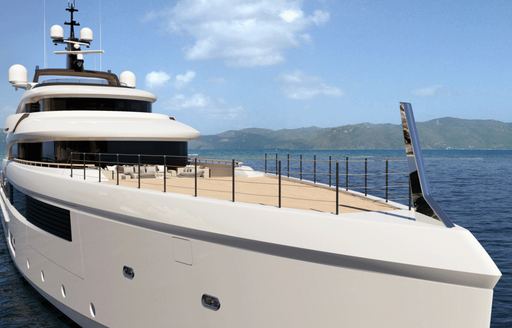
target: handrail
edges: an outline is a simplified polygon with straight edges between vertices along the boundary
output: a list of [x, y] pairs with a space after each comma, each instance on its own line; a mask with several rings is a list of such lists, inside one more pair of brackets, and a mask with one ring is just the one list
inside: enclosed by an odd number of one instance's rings
[[[381, 158], [381, 165], [376, 158], [362, 157], [363, 161], [353, 161], [348, 157], [336, 160], [331, 155], [327, 161], [313, 155], [314, 162], [307, 162], [302, 155], [297, 157], [304, 160], [296, 163], [287, 155], [284, 160], [278, 158], [277, 167], [273, 167], [275, 156], [267, 156], [267, 161], [258, 161], [253, 158], [247, 161], [247, 167], [241, 165], [246, 161], [208, 158], [198, 156], [112, 153], [70, 152], [69, 163], [53, 163], [14, 159], [18, 162], [31, 165], [69, 169], [71, 177], [89, 180], [94, 176], [98, 183], [111, 182], [116, 185], [125, 185], [129, 182], [119, 182], [127, 178], [121, 167], [134, 166], [132, 180], [136, 188], [154, 187], [156, 183], [145, 180], [144, 173], [151, 166], [164, 166], [160, 172], [157, 167], [154, 178], [163, 178], [163, 192], [172, 192], [173, 177], [177, 168], [187, 165], [191, 168], [187, 176], [194, 177], [193, 184], [180, 191], [187, 193], [187, 188], [194, 197], [200, 196], [202, 188], [214, 188], [220, 193], [230, 193], [232, 202], [242, 198], [249, 185], [258, 186], [259, 194], [250, 194], [262, 197], [276, 197], [275, 207], [286, 207], [282, 200], [297, 199], [292, 193], [296, 191], [305, 195], [305, 188], [318, 187], [336, 192], [337, 196], [329, 196], [324, 200], [319, 200], [312, 194], [308, 195], [311, 201], [332, 202], [334, 208], [330, 212], [338, 214], [345, 204], [341, 203], [339, 193], [347, 192], [360, 197], [368, 197], [372, 200], [379, 200], [372, 195], [379, 194], [383, 204], [394, 201], [410, 199], [409, 185], [407, 172], [400, 173], [395, 169], [391, 169], [391, 163], [399, 162]], [[213, 183], [225, 185], [227, 177], [230, 181], [230, 188], [225, 190], [213, 184], [206, 187], [203, 182], [198, 182], [198, 175], [204, 167], [208, 169], [208, 179]], [[246, 172], [262, 172], [266, 169], [264, 176], [275, 177], [275, 181], [269, 180], [234, 179], [240, 174], [251, 174]], [[269, 189], [269, 185], [277, 186], [274, 190]], [[218, 175], [211, 175], [216, 170]], [[88, 174], [97, 171], [92, 175]]]
[[33, 80], [33, 82], [38, 83], [41, 76], [68, 76], [90, 78], [94, 78], [103, 79], [107, 81], [109, 86], [120, 86], [119, 78], [115, 74], [107, 72], [86, 70], [79, 72], [74, 70], [64, 69], [46, 68], [44, 69], [36, 69]]
[[[36, 161], [26, 160], [17, 158], [13, 158], [12, 160], [19, 163], [35, 166], [45, 167], [58, 168], [69, 168], [73, 165], [71, 162], [65, 163], [48, 162]], [[86, 164], [90, 167], [95, 167], [95, 165], [93, 164]]]

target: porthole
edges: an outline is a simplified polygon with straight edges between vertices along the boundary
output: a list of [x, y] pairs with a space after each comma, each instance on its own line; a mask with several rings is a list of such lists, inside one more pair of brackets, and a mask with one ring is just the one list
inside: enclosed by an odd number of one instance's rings
[[94, 304], [91, 302], [89, 306], [90, 313], [93, 318], [96, 316], [96, 313]]
[[61, 285], [61, 293], [63, 298], [66, 298], [66, 290], [64, 285]]
[[44, 282], [45, 282], [45, 277], [44, 272], [45, 271], [41, 270], [41, 281]]
[[207, 308], [214, 311], [218, 311], [219, 310], [221, 305], [219, 299], [216, 297], [211, 295], [205, 294], [203, 294], [201, 300], [202, 305]]
[[134, 272], [133, 268], [126, 266], [124, 266], [123, 269], [123, 274], [125, 278], [132, 280], [134, 277]]

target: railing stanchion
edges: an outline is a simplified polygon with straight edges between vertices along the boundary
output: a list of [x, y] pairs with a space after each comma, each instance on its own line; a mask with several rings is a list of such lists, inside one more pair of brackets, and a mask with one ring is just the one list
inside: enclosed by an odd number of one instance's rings
[[140, 190], [141, 184], [141, 163], [140, 159], [141, 155], [139, 153], [138, 155], [138, 187]]
[[366, 157], [365, 159], [365, 167], [364, 184], [365, 196], [369, 195], [368, 194], [368, 161]]
[[349, 157], [346, 157], [345, 164], [345, 186], [347, 192], [349, 189]]
[[290, 155], [288, 152], [287, 157], [287, 176], [289, 179], [290, 175]]
[[276, 153], [275, 156], [275, 173], [277, 176], [277, 172], [278, 166], [277, 168], [278, 164], [278, 153]]
[[166, 192], [167, 186], [166, 187], [167, 179], [167, 170], [166, 159], [166, 155], [163, 155], [164, 174], [163, 181], [164, 179], [164, 193]]
[[339, 215], [339, 163], [340, 162], [336, 161], [335, 169], [336, 173], [336, 215]]
[[332, 185], [332, 157], [333, 156], [329, 155], [329, 162], [328, 160], [329, 170], [328, 176], [329, 182], [329, 187], [333, 186]]
[[408, 177], [408, 205], [409, 211], [411, 210], [412, 206], [412, 198], [411, 183], [410, 174]]
[[86, 154], [84, 152], [83, 154], [83, 166], [84, 180], [86, 180], [86, 156], [85, 158]]
[[313, 157], [313, 179], [315, 184], [316, 184], [317, 162], [317, 158], [315, 154]]
[[101, 182], [101, 153], [98, 153], [98, 173], [99, 175], [98, 182], [102, 183]]
[[300, 154], [299, 169], [300, 180], [302, 180], [303, 176], [303, 156], [304, 155]]
[[282, 189], [281, 182], [281, 161], [278, 161], [278, 207], [281, 208], [281, 201], [282, 197], [281, 196]]
[[386, 159], [385, 168], [385, 198], [386, 202], [388, 202], [389, 194], [389, 161], [390, 160]]
[[70, 157], [70, 168], [71, 172], [70, 173], [70, 177], [73, 178], [73, 152], [71, 152]]
[[197, 197], [197, 157], [195, 157], [194, 160], [194, 171], [195, 169], [194, 178], [194, 196]]
[[119, 158], [119, 154], [116, 154], [116, 184], [119, 185], [119, 165], [120, 167]]
[[235, 161], [236, 160], [232, 159], [232, 202], [235, 202]]
[[265, 153], [264, 158], [264, 172], [267, 173], [267, 153]]

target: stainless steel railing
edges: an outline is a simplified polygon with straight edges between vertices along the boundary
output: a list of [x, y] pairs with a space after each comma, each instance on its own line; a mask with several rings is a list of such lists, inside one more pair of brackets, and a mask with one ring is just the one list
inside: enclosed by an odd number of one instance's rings
[[[254, 196], [265, 197], [266, 202], [272, 198], [276, 199], [274, 205], [278, 207], [286, 206], [288, 202], [296, 200], [297, 196], [290, 192], [290, 183], [296, 183], [293, 188], [309, 188], [313, 186], [333, 191], [332, 198], [324, 201], [332, 203], [330, 213], [339, 214], [348, 203], [342, 199], [347, 192], [358, 197], [369, 197], [373, 200], [379, 197], [385, 203], [393, 205], [397, 202], [404, 204], [411, 210], [411, 196], [405, 158], [376, 158], [372, 157], [324, 156], [296, 154], [264, 154], [263, 158], [253, 157], [243, 161], [232, 159], [218, 159], [196, 156], [154, 155], [146, 154], [96, 153], [72, 152], [67, 163], [57, 163], [39, 162], [15, 159], [19, 163], [30, 165], [64, 169], [68, 170], [71, 177], [87, 180], [96, 179], [101, 183], [105, 172], [109, 173], [108, 181], [120, 185], [126, 168], [131, 168], [134, 173], [130, 183], [138, 188], [142, 188], [149, 183], [144, 176], [148, 169], [153, 170], [152, 166], [161, 168], [158, 174], [163, 192], [168, 192], [172, 184], [168, 181], [171, 177], [170, 173], [178, 171], [178, 167], [188, 166], [192, 174], [187, 177], [193, 178], [193, 183], [187, 186], [188, 193], [196, 197], [206, 194], [204, 186], [200, 186], [200, 174], [204, 168], [214, 168], [208, 171], [208, 180], [222, 184], [225, 188], [216, 192], [225, 194], [225, 198], [235, 202], [240, 195], [242, 202], [247, 196], [246, 187], [251, 184], [258, 190], [264, 190], [267, 194], [255, 194]], [[253, 173], [253, 169], [260, 172], [265, 176], [275, 178], [271, 180], [246, 179], [238, 178], [238, 174]], [[229, 179], [229, 188], [226, 186]]]

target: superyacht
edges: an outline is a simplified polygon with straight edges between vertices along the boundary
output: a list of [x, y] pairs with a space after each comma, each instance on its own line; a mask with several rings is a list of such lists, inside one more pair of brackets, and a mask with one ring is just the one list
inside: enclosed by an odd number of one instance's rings
[[53, 43], [65, 46], [66, 68], [37, 68], [30, 82], [26, 68], [18, 64], [9, 68], [9, 81], [15, 89], [24, 89], [17, 111], [7, 118], [4, 127], [7, 149], [2, 165], [0, 200], [3, 230], [10, 254], [21, 275], [47, 300], [79, 325], [86, 327], [457, 327], [489, 327], [494, 287], [502, 275], [488, 254], [469, 231], [453, 223], [431, 195], [427, 181], [411, 105], [403, 102], [400, 107], [413, 208], [369, 195], [340, 187], [338, 161], [333, 166], [333, 183], [323, 184], [311, 179], [283, 174], [280, 160], [275, 170], [256, 170], [241, 162], [206, 159], [188, 154], [188, 143], [199, 136], [199, 131], [168, 116], [151, 112], [156, 96], [137, 88], [134, 73], [86, 70], [83, 57], [102, 51], [89, 49], [94, 36], [91, 29], [84, 27], [78, 33], [75, 4], [69, 3], [69, 36], [59, 24], [50, 28]]

